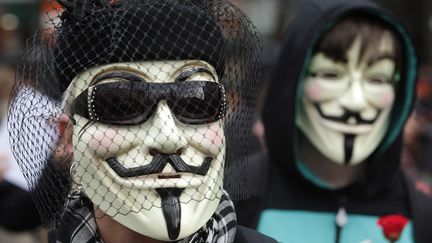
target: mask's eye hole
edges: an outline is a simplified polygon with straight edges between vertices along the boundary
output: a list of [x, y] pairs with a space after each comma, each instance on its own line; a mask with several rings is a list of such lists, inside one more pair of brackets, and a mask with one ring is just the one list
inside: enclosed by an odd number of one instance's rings
[[342, 78], [343, 74], [340, 72], [336, 70], [321, 70], [317, 71], [312, 71], [310, 72], [310, 76], [323, 79], [332, 80], [337, 80], [341, 78]]
[[389, 78], [382, 75], [378, 75], [376, 76], [372, 76], [368, 78], [368, 82], [372, 84], [386, 84], [390, 82], [390, 79]]

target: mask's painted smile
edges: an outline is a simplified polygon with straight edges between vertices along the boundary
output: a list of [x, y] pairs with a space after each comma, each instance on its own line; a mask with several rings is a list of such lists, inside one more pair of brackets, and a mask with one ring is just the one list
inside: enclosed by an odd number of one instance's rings
[[162, 180], [165, 179], [179, 179], [181, 178], [181, 174], [173, 174], [165, 173], [162, 175], [158, 175], [158, 179]]
[[355, 112], [348, 110], [344, 110], [343, 115], [337, 115], [325, 114], [321, 108], [319, 103], [313, 103], [320, 116], [322, 124], [330, 129], [343, 133], [348, 134], [356, 134], [367, 133], [371, 131], [373, 127], [373, 125], [377, 120], [381, 114], [382, 110], [379, 109], [375, 111], [375, 115], [371, 118], [364, 118], [361, 113]]

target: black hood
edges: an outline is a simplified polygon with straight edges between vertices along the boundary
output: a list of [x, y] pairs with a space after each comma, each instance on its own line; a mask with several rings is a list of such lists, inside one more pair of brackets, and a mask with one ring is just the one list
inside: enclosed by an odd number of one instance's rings
[[356, 184], [361, 186], [362, 190], [371, 192], [384, 187], [390, 182], [399, 169], [401, 144], [402, 138], [401, 134], [403, 126], [408, 118], [415, 95], [415, 83], [417, 72], [417, 62], [413, 45], [405, 29], [390, 13], [371, 2], [363, 0], [312, 0], [304, 2], [289, 27], [280, 56], [269, 84], [267, 97], [264, 105], [263, 120], [266, 131], [266, 141], [271, 161], [285, 174], [287, 178], [306, 181], [296, 166], [296, 144], [298, 131], [295, 122], [295, 111], [299, 95], [300, 83], [310, 60], [313, 48], [320, 36], [342, 17], [355, 13], [364, 13], [378, 17], [392, 26], [402, 42], [403, 61], [401, 82], [397, 89], [395, 102], [392, 110], [390, 126], [383, 140], [376, 150], [366, 159], [366, 174]]

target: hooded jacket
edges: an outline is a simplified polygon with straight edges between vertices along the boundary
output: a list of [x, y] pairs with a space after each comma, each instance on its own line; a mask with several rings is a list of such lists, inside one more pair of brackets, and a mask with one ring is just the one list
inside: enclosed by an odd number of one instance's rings
[[[266, 131], [266, 139], [270, 172], [264, 209], [261, 214], [258, 229], [282, 242], [387, 242], [376, 222], [381, 215], [402, 214], [411, 220], [405, 228], [398, 243], [417, 242], [432, 242], [432, 236], [422, 223], [417, 222], [426, 211], [430, 216], [432, 210], [421, 207], [413, 207], [417, 204], [428, 205], [429, 198], [416, 191], [412, 183], [400, 170], [402, 129], [409, 115], [415, 96], [415, 83], [417, 72], [417, 60], [412, 42], [402, 24], [387, 11], [368, 1], [362, 0], [312, 0], [303, 3], [289, 27], [280, 56], [269, 84], [263, 111], [263, 120]], [[401, 74], [401, 81], [397, 88], [395, 101], [390, 118], [390, 125], [381, 143], [364, 162], [364, 173], [357, 181], [342, 189], [333, 190], [320, 186], [312, 172], [304, 169], [297, 156], [297, 139], [299, 131], [295, 123], [295, 116], [301, 92], [299, 83], [303, 80], [315, 45], [321, 35], [343, 17], [353, 13], [367, 14], [375, 16], [392, 25], [402, 44], [403, 60]]]

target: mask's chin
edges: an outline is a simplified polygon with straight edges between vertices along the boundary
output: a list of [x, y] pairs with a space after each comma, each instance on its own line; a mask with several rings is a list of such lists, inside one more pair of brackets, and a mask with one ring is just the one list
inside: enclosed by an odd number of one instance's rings
[[[203, 176], [186, 173], [182, 174], [182, 178], [159, 178], [160, 175], [153, 175], [152, 183], [147, 179], [142, 180], [143, 176], [134, 178], [120, 178], [109, 166], [106, 161], [85, 156], [79, 159], [79, 164], [76, 171], [76, 177], [79, 178], [84, 191], [96, 207], [119, 223], [134, 231], [151, 238], [166, 241], [171, 241], [185, 238], [193, 234], [206, 224], [218, 207], [222, 194], [223, 176], [221, 172], [223, 167], [222, 159], [224, 155], [220, 154], [215, 159], [207, 174]], [[167, 196], [165, 192], [174, 192]]]
[[[185, 238], [197, 232], [211, 217], [218, 207], [221, 195], [215, 195], [214, 200], [204, 199], [200, 201], [192, 200], [184, 202], [186, 194], [195, 193], [191, 191], [193, 190], [185, 189], [177, 200], [180, 204], [176, 205], [173, 203], [176, 199], [173, 200], [167, 199], [163, 202], [169, 205], [163, 208], [155, 206], [149, 209], [143, 209], [139, 212], [131, 212], [127, 214], [116, 214], [111, 218], [130, 229], [151, 238], [164, 241], [172, 241]], [[153, 199], [155, 204], [161, 204], [161, 198], [157, 195], [152, 195], [148, 197]], [[121, 202], [122, 198], [116, 198], [115, 201]], [[166, 212], [171, 210], [171, 212], [168, 217]], [[178, 206], [178, 209], [172, 210]], [[123, 207], [119, 210], [121, 211]]]
[[304, 104], [303, 108], [299, 110], [296, 119], [297, 126], [321, 154], [328, 158], [332, 162], [342, 165], [348, 165], [352, 166], [361, 163], [366, 160], [369, 155], [376, 149], [382, 140], [387, 130], [388, 124], [388, 117], [391, 109], [378, 110], [377, 115], [371, 123], [356, 124], [348, 122], [342, 122], [322, 116], [316, 106], [312, 104]]

